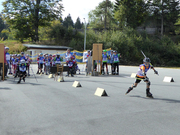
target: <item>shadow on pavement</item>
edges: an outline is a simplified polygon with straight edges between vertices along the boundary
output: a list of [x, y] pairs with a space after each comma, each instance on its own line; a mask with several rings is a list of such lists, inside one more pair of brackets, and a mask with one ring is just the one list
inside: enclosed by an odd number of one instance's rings
[[157, 100], [161, 101], [165, 101], [169, 103], [180, 103], [180, 100], [171, 99], [163, 98], [158, 98], [154, 97], [154, 98], [143, 97], [134, 95], [135, 96], [131, 96], [129, 97], [134, 97], [144, 99]]
[[[119, 75], [105, 75], [107, 74], [103, 75], [99, 75], [99, 77], [124, 77], [122, 78], [126, 77], [130, 77], [132, 75], [128, 74], [124, 74], [120, 73]], [[97, 77], [98, 77], [98, 76], [97, 75]]]
[[10, 88], [6, 87], [0, 87], [0, 90], [12, 90]]

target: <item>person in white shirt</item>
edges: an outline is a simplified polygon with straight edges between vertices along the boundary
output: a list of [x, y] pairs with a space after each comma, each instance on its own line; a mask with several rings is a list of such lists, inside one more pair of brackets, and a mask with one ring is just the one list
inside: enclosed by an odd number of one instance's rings
[[71, 56], [71, 52], [70, 49], [67, 49], [66, 55], [65, 56], [66, 62], [70, 60]]

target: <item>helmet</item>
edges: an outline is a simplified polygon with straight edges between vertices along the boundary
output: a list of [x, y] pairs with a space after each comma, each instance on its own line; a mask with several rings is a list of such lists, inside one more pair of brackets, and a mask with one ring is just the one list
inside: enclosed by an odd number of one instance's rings
[[22, 58], [21, 63], [24, 64], [25, 62], [24, 58], [23, 60]]
[[73, 53], [74, 54], [76, 54], [75, 50]]
[[24, 52], [21, 52], [21, 54], [24, 54]]
[[60, 56], [60, 54], [56, 54], [56, 56]]
[[107, 52], [107, 50], [103, 50], [103, 52]]
[[49, 54], [49, 56], [52, 56], [52, 54]]
[[26, 54], [27, 57], [29, 57], [29, 54]]
[[6, 47], [4, 48], [9, 50], [9, 47]]
[[52, 57], [55, 57], [55, 55], [52, 55]]
[[19, 55], [18, 53], [17, 57], [21, 57], [20, 53]]
[[43, 53], [40, 53], [40, 55], [43, 55]]
[[144, 57], [143, 62], [149, 62], [150, 63], [151, 62], [149, 58], [145, 58]]
[[118, 52], [114, 50], [113, 53], [117, 53]]

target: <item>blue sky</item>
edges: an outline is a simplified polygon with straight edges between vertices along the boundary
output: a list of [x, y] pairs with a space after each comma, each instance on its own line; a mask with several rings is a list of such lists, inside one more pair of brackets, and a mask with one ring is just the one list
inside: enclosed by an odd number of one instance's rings
[[[63, 15], [63, 19], [69, 15], [67, 14], [70, 14], [75, 24], [75, 22], [78, 17], [80, 17], [81, 22], [85, 20], [82, 18], [85, 18], [87, 22], [88, 20], [88, 13], [92, 10], [94, 10], [96, 6], [98, 6], [99, 3], [103, 1], [104, 0], [62, 0], [62, 3], [64, 7], [65, 12], [64, 10]], [[0, 0], [0, 12], [1, 12], [3, 8], [2, 3], [2, 2], [6, 1], [4, 0]], [[113, 2], [116, 0], [110, 0]]]

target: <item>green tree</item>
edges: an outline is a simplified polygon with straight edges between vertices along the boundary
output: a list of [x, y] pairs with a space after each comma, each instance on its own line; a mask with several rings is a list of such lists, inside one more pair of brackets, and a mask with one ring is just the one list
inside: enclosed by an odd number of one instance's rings
[[5, 29], [7, 29], [7, 26], [4, 22], [0, 13], [0, 40], [4, 40], [7, 39], [7, 33], [6, 35]]
[[115, 2], [117, 2], [117, 4], [115, 6], [115, 15], [114, 15], [116, 20], [118, 21], [120, 27], [128, 26], [134, 28], [135, 28], [141, 25], [145, 20], [145, 19], [148, 15], [148, 3], [145, 2], [145, 0], [120, 0]]
[[171, 32], [171, 33], [175, 34], [175, 30], [174, 25], [177, 21], [177, 19], [180, 17], [178, 16], [180, 13], [180, 9], [179, 0], [154, 0], [149, 2], [151, 2], [150, 9], [151, 13], [152, 11], [153, 16], [156, 20], [157, 22], [161, 24], [161, 35], [165, 34], [164, 33], [164, 27], [169, 28]]
[[88, 16], [89, 20], [88, 18], [90, 25], [90, 27], [100, 29], [110, 29], [113, 25], [114, 21], [113, 14], [113, 3], [111, 1], [107, 0], [103, 0], [95, 9], [96, 10], [91, 10], [88, 14]]
[[76, 30], [77, 29], [81, 29], [82, 28], [82, 24], [79, 17], [78, 17], [76, 21], [74, 26]]
[[2, 18], [2, 15], [0, 13], [0, 32], [4, 29], [8, 28], [7, 27]]
[[179, 18], [175, 24], [175, 33], [178, 35], [180, 35], [180, 15], [179, 13]]
[[73, 27], [74, 29], [74, 23], [72, 19], [70, 13], [68, 16], [64, 18], [63, 25], [64, 27], [68, 28], [69, 27]]
[[17, 29], [16, 38], [20, 39], [21, 41], [22, 42], [24, 38], [29, 38], [29, 36], [32, 40], [33, 41], [39, 41], [39, 37], [38, 32], [39, 27], [41, 26], [46, 27], [44, 26], [49, 26], [51, 21], [52, 21], [59, 18], [61, 16], [63, 9], [63, 7], [61, 3], [60, 4], [61, 0], [55, 0], [57, 1], [51, 0], [6, 0], [3, 4], [4, 8], [3, 12], [4, 18], [9, 25], [14, 29]]
[[114, 8], [114, 12], [118, 10], [119, 9], [120, 1], [121, 0], [115, 0]]

